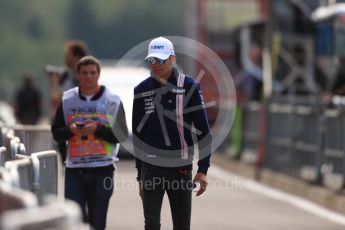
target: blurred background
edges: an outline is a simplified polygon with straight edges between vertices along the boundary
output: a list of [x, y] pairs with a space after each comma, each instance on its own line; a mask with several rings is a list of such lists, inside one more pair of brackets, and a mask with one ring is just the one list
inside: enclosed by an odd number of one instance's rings
[[[49, 87], [44, 68], [45, 64], [64, 65], [64, 54], [63, 45], [66, 40], [73, 39], [81, 39], [87, 44], [90, 53], [101, 59], [115, 59], [120, 57], [137, 44], [144, 40], [163, 34], [183, 35], [184, 31], [183, 21], [184, 17], [184, 1], [161, 1], [157, 0], [149, 1], [120, 1], [105, 0], [97, 1], [66, 0], [49, 2], [41, 0], [20, 1], [0, 0], [0, 26], [1, 30], [0, 41], [0, 99], [7, 101], [12, 104], [15, 91], [20, 87], [23, 73], [28, 72], [32, 74], [36, 83], [47, 99]], [[47, 108], [43, 111], [47, 115]]]
[[[345, 50], [342, 45], [345, 39], [343, 33], [344, 22], [340, 7], [330, 7], [345, 1], [337, 0], [278, 0], [274, 1], [264, 0], [212, 0], [166, 1], [152, 0], [139, 2], [132, 0], [125, 1], [115, 0], [86, 1], [76, 0], [70, 1], [48, 2], [41, 0], [33, 0], [22, 2], [6, 0], [0, 0], [0, 26], [1, 30], [0, 43], [0, 99], [13, 105], [16, 90], [20, 88], [24, 74], [32, 75], [37, 86], [43, 94], [43, 115], [47, 117], [49, 109], [49, 83], [44, 69], [47, 64], [64, 66], [63, 42], [73, 39], [80, 39], [86, 43], [90, 53], [101, 59], [118, 59], [134, 46], [143, 41], [161, 35], [185, 36], [203, 43], [217, 53], [227, 65], [234, 78], [244, 69], [251, 68], [264, 90], [266, 97], [274, 93], [321, 93], [331, 91]], [[187, 70], [192, 75], [198, 72], [198, 67]], [[262, 86], [263, 75], [267, 81]], [[263, 95], [249, 95], [256, 98]], [[327, 9], [316, 10], [323, 7]]]
[[[224, 141], [212, 158], [214, 162], [210, 171], [210, 178], [224, 180], [225, 176], [217, 171], [219, 167], [289, 192], [337, 212], [326, 216], [327, 210], [305, 212], [280, 203], [282, 199], [263, 199], [257, 192], [249, 191], [210, 191], [209, 197], [199, 204], [193, 224], [199, 229], [241, 229], [291, 229], [343, 229], [345, 208], [345, 98], [345, 0], [176, 0], [172, 1], [152, 0], [100, 0], [96, 1], [68, 0], [51, 1], [37, 0], [20, 1], [12, 0], [0, 0], [0, 120], [6, 124], [1, 127], [1, 147], [0, 151], [1, 167], [9, 160], [3, 174], [16, 171], [18, 167], [14, 161], [20, 158], [26, 158], [28, 167], [34, 167], [26, 155], [53, 148], [49, 125], [54, 111], [52, 96], [60, 97], [63, 89], [60, 80], [52, 84], [52, 75], [61, 80], [66, 69], [65, 41], [80, 40], [87, 45], [89, 53], [102, 60], [103, 68], [102, 82], [120, 94], [125, 99], [127, 118], [130, 124], [132, 88], [148, 74], [147, 69], [114, 69], [117, 60], [139, 43], [158, 36], [181, 36], [193, 39], [205, 45], [221, 58], [232, 75], [225, 79], [218, 73], [203, 69], [210, 61], [199, 52], [198, 60], [178, 59], [185, 72], [195, 77], [203, 70], [205, 75], [200, 82], [206, 103], [215, 102], [207, 111], [213, 134], [224, 137]], [[30, 191], [41, 205], [44, 194], [57, 194], [62, 185], [58, 183], [58, 163], [56, 151], [42, 154], [52, 162], [51, 172], [53, 176], [34, 181], [26, 177], [28, 171], [20, 171], [15, 176], [11, 186]], [[122, 215], [114, 215], [118, 210], [110, 211], [119, 221], [110, 220], [112, 228], [126, 222], [134, 226], [120, 229], [139, 229], [142, 214], [135, 203], [136, 191], [118, 193], [131, 198], [117, 200], [113, 203], [132, 201], [124, 216], [130, 217], [136, 209], [136, 222], [121, 220]], [[33, 105], [42, 105], [34, 109], [38, 120], [30, 121], [15, 120], [14, 113], [18, 113], [18, 98], [25, 99], [26, 109], [32, 111]], [[221, 102], [235, 100], [231, 93], [218, 90], [222, 80], [234, 82], [237, 106], [231, 109], [223, 106]], [[230, 111], [233, 119], [231, 132], [222, 132], [224, 124], [215, 122], [226, 111]], [[127, 161], [119, 164], [127, 181], [134, 180], [133, 165]], [[18, 122], [25, 124], [45, 123], [45, 126], [14, 126]], [[219, 208], [229, 202], [225, 211], [219, 214]], [[206, 207], [211, 207], [210, 216], [203, 213]], [[25, 95], [25, 85], [30, 89], [30, 97]], [[290, 202], [301, 205], [306, 204], [298, 200]], [[167, 211], [164, 218], [171, 219]], [[40, 189], [32, 186], [40, 183]], [[111, 78], [120, 74], [122, 78]], [[127, 76], [134, 76], [128, 81]], [[164, 221], [165, 226], [172, 226]]]

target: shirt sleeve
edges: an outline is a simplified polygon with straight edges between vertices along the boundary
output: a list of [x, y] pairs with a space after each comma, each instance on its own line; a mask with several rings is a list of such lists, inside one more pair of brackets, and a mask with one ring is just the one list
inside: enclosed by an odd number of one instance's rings
[[115, 122], [112, 127], [112, 128], [101, 125], [98, 125], [95, 134], [98, 137], [108, 142], [116, 144], [116, 143], [123, 142], [127, 139], [128, 135], [128, 130], [126, 122], [125, 113], [122, 102], [121, 101], [119, 107]]
[[134, 91], [133, 109], [132, 118], [132, 125], [133, 141], [134, 155], [136, 160], [137, 176], [137, 180], [140, 180], [141, 176], [141, 168], [142, 162], [140, 159], [140, 154], [141, 144], [144, 137], [145, 130], [144, 126], [139, 132], [138, 128], [140, 123], [142, 119], [145, 115], [144, 104], [143, 105], [142, 100], [138, 95], [136, 88]]
[[189, 102], [189, 106], [193, 109], [191, 115], [194, 127], [199, 131], [196, 136], [197, 136], [198, 145], [199, 151], [198, 172], [202, 172], [206, 175], [209, 167], [210, 167], [211, 146], [212, 142], [212, 136], [209, 125], [206, 111], [202, 94], [199, 83], [195, 81], [194, 85], [192, 86], [190, 90], [193, 90], [192, 95]]
[[71, 138], [73, 135], [73, 134], [70, 129], [69, 126], [66, 125], [64, 116], [63, 111], [63, 107], [61, 102], [60, 104], [55, 115], [55, 116], [51, 129], [53, 136], [54, 140], [59, 143], [64, 142]]

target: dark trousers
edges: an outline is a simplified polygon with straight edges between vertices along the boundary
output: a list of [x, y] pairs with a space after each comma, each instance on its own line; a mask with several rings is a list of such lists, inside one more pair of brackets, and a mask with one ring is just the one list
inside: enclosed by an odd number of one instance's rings
[[173, 227], [174, 230], [190, 230], [191, 209], [192, 181], [191, 170], [185, 171], [180, 171], [175, 169], [163, 168], [149, 168], [143, 167], [141, 173], [141, 184], [143, 191], [143, 205], [145, 221], [145, 230], [156, 230], [160, 229], [160, 218], [162, 202], [165, 192], [166, 192], [168, 196], [172, 215]]
[[66, 169], [65, 178], [65, 198], [72, 200], [78, 203], [83, 213], [84, 220], [88, 219], [91, 226], [96, 230], [101, 230], [105, 229], [106, 225], [107, 212], [110, 199], [112, 195], [114, 186], [113, 181], [113, 172], [109, 172], [100, 174], [96, 174], [89, 172], [85, 172], [82, 170], [75, 171]]

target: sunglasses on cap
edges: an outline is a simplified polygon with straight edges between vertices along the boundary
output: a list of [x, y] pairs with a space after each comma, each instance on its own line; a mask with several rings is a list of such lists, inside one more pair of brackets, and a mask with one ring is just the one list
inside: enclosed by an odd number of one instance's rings
[[162, 59], [161, 59], [154, 57], [150, 57], [145, 60], [147, 63], [152, 65], [157, 63], [160, 64], [164, 64], [169, 58], [164, 60]]

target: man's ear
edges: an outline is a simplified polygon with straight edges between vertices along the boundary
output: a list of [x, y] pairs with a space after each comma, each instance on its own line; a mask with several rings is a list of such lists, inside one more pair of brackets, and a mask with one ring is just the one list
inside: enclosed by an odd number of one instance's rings
[[176, 56], [171, 56], [171, 61], [174, 65], [176, 62]]

